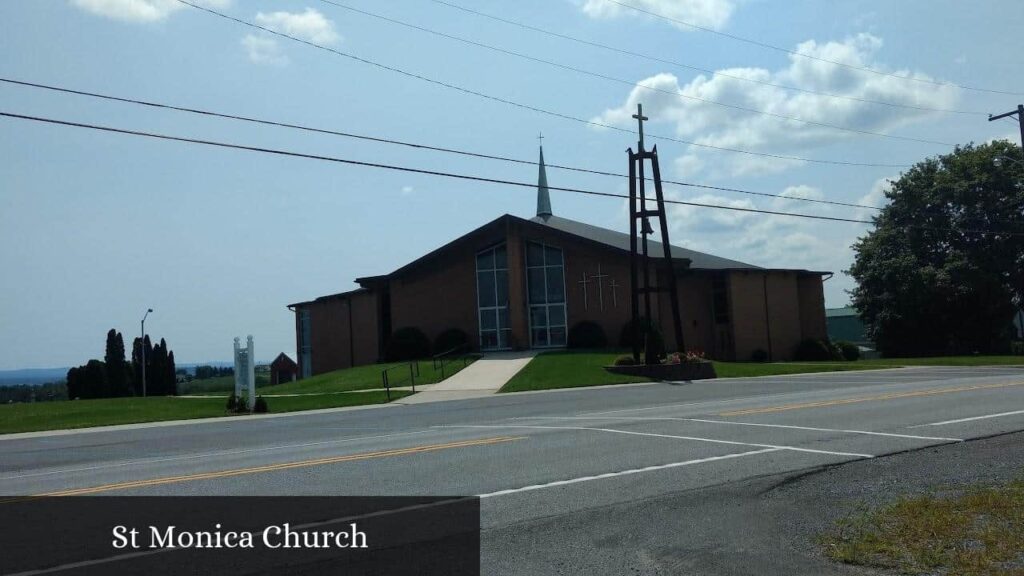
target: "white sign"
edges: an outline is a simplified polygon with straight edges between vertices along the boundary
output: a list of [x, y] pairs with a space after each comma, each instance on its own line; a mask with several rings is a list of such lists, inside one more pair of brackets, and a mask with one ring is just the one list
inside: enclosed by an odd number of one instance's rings
[[247, 406], [251, 414], [254, 409], [256, 395], [255, 390], [255, 367], [253, 338], [250, 334], [247, 338], [247, 345], [244, 349], [240, 347], [240, 338], [236, 337], [234, 341], [234, 365], [235, 387], [235, 397], [241, 399], [244, 395], [247, 399]]

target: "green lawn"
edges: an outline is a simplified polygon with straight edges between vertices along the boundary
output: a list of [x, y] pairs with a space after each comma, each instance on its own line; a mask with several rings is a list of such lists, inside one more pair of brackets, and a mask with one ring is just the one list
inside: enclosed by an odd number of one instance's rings
[[[623, 351], [563, 351], [547, 352], [539, 355], [502, 388], [500, 392], [508, 392], [616, 384], [647, 381], [646, 379], [609, 373], [602, 367], [611, 364]], [[718, 378], [728, 378], [879, 369], [907, 366], [943, 366], [1024, 365], [1024, 356], [965, 356], [961, 357], [890, 359], [861, 360], [854, 362], [795, 362], [763, 363], [713, 362]]]
[[[234, 388], [234, 375], [229, 376], [222, 376], [184, 382], [178, 384], [178, 395], [199, 395], [213, 393], [220, 393], [229, 394]], [[269, 384], [269, 376], [265, 374], [256, 374], [256, 386], [261, 387]]]
[[[259, 391], [264, 394], [317, 394], [382, 388], [381, 371], [386, 368], [395, 367], [388, 374], [392, 386], [410, 386], [408, 363], [384, 363], [339, 370], [284, 384], [264, 387]], [[416, 385], [438, 383], [441, 379], [441, 371], [435, 371], [431, 360], [418, 360], [419, 374], [415, 379]], [[446, 365], [444, 373], [445, 379], [463, 368], [462, 360]]]
[[617, 352], [573, 351], [553, 351], [540, 354], [530, 361], [526, 366], [501, 388], [500, 392], [511, 392], [628, 383], [649, 381], [645, 378], [615, 374], [605, 371], [602, 366], [610, 365], [621, 354]]
[[826, 554], [833, 559], [845, 563], [895, 570], [905, 574], [1021, 575], [1024, 558], [1024, 481], [1017, 481], [1001, 486], [977, 486], [955, 495], [940, 496], [930, 495], [903, 498], [891, 505], [855, 514], [841, 521], [835, 529], [821, 538]]
[[[199, 398], [151, 397], [147, 398], [124, 398], [26, 403], [0, 405], [0, 434], [9, 433], [172, 420], [204, 418], [229, 415], [225, 412], [225, 400], [221, 397]], [[268, 399], [268, 406], [271, 413], [383, 403], [387, 402], [385, 392], [374, 392], [276, 398]], [[391, 399], [398, 399], [411, 393], [393, 390]]]

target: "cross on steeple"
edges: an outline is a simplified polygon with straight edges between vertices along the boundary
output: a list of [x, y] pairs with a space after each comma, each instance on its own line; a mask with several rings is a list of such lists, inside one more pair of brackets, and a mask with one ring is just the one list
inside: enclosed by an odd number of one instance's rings
[[643, 115], [642, 110], [642, 104], [638, 103], [637, 106], [637, 114], [632, 115], [632, 118], [637, 119], [638, 123], [638, 128], [639, 136], [638, 147], [640, 152], [644, 152], [644, 143], [643, 122], [648, 120], [649, 118]]
[[539, 143], [542, 147], [543, 142], [541, 141], [545, 138], [544, 137], [542, 133], [539, 133], [537, 138], [538, 138]]

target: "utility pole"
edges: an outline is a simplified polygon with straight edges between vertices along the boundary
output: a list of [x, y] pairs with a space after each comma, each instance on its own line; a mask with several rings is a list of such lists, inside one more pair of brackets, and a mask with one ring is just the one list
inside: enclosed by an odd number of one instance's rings
[[[1004, 118], [1010, 117], [1016, 115], [1020, 131], [1022, 156], [1022, 162], [1024, 162], [1024, 104], [1018, 104], [1016, 110], [1011, 111], [996, 115], [990, 114], [988, 119], [990, 122]], [[1024, 285], [1018, 298], [1018, 305], [1019, 307], [1018, 314], [1021, 324], [1021, 337], [1024, 338]], [[1024, 283], [1024, 278], [1021, 282]]]
[[153, 308], [149, 308], [141, 320], [141, 328], [140, 349], [142, 374], [142, 387], [143, 397], [146, 397], [146, 370], [145, 347], [145, 331], [144, 327], [145, 321], [149, 314], [153, 312]]
[[990, 114], [988, 118], [989, 122], [1016, 115], [1020, 130], [1022, 151], [1024, 148], [1024, 104], [1019, 104], [1015, 110], [997, 115], [992, 115]]

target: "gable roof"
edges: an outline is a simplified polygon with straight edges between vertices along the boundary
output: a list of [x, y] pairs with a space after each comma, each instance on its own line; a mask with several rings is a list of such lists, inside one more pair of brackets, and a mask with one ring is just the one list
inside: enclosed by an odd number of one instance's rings
[[[354, 279], [364, 290], [386, 280], [400, 275], [476, 238], [491, 234], [500, 234], [507, 222], [514, 221], [551, 230], [628, 253], [630, 249], [630, 239], [628, 234], [556, 216], [541, 216], [525, 219], [509, 214], [505, 214], [386, 274]], [[674, 260], [685, 262], [690, 270], [710, 270], [789, 271], [807, 274], [822, 275], [831, 273], [791, 269], [765, 268], [746, 263], [672, 245], [671, 254]], [[653, 258], [662, 255], [662, 244], [648, 239], [648, 252]], [[315, 301], [332, 298], [347, 297], [355, 291], [319, 298]]]
[[[531, 222], [545, 226], [628, 252], [630, 248], [630, 235], [628, 234], [556, 216], [538, 216], [530, 219]], [[677, 246], [670, 245], [670, 253], [674, 259], [686, 259], [690, 261], [690, 268], [710, 270], [740, 269], [763, 270], [761, 267], [692, 250]], [[662, 256], [663, 252], [662, 243], [648, 239], [648, 252], [651, 256], [658, 257]]]

